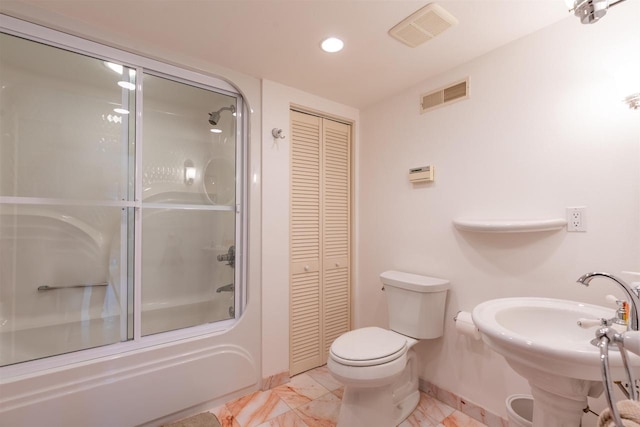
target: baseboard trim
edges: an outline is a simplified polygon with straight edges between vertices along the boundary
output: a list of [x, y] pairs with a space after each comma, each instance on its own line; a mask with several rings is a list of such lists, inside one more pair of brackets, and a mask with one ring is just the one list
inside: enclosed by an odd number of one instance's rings
[[505, 419], [489, 411], [477, 404], [468, 400], [467, 399], [447, 390], [441, 388], [425, 380], [419, 379], [419, 387], [423, 392], [457, 410], [462, 412], [489, 427], [508, 427], [508, 421]]
[[290, 376], [289, 371], [284, 371], [279, 373], [272, 375], [262, 379], [262, 385], [261, 390], [266, 391], [279, 386], [287, 383], [291, 380]]

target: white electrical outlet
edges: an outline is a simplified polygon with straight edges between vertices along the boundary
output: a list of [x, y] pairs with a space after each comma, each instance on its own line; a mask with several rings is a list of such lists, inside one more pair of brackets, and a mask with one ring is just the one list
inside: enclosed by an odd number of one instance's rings
[[567, 232], [587, 232], [586, 215], [586, 207], [582, 206], [583, 207], [569, 207], [566, 209], [567, 213]]

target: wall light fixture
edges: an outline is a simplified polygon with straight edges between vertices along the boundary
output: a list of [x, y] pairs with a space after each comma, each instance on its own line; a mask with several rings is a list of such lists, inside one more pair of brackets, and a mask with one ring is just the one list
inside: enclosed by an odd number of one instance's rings
[[196, 176], [196, 169], [193, 162], [189, 159], [187, 159], [184, 163], [184, 181], [186, 185], [192, 185]]

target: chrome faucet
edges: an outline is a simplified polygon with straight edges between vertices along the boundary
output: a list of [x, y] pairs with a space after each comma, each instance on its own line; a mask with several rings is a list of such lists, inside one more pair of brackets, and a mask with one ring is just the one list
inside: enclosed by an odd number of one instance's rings
[[631, 307], [631, 317], [629, 326], [629, 329], [637, 331], [639, 329], [638, 314], [638, 310], [640, 306], [640, 298], [638, 294], [638, 289], [636, 286], [635, 288], [626, 283], [622, 280], [610, 274], [602, 272], [591, 272], [583, 275], [576, 281], [579, 283], [588, 286], [592, 279], [596, 277], [605, 277], [617, 283], [624, 291], [628, 296]]
[[227, 254], [222, 254], [217, 256], [217, 261], [222, 262], [226, 261], [229, 266], [233, 268], [235, 267], [235, 247], [233, 244], [228, 250]]
[[234, 285], [234, 283], [229, 284], [224, 286], [222, 286], [216, 289], [216, 293], [227, 292], [233, 292], [235, 288]]

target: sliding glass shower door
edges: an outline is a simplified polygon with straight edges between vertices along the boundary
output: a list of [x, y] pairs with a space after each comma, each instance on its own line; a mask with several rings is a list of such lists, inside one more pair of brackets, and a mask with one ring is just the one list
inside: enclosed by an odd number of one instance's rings
[[235, 317], [235, 291], [236, 179], [236, 122], [237, 100], [235, 96], [214, 92], [192, 84], [149, 73], [143, 73], [145, 92], [143, 115], [142, 185], [143, 189], [142, 210], [142, 336], [198, 325]]

